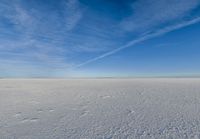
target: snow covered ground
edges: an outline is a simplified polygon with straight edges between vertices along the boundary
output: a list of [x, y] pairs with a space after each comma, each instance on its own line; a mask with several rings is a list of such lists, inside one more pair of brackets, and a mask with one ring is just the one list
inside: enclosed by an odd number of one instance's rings
[[160, 139], [164, 138], [169, 139], [188, 139], [186, 138], [196, 139], [200, 138], [200, 79], [184, 78], [175, 79], [153, 78], [147, 79], [0, 79], [0, 139], [152, 139]]

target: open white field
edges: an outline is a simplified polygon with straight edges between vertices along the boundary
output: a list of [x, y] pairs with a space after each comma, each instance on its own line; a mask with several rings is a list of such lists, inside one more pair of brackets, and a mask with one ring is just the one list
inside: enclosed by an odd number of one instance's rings
[[67, 80], [61, 79], [0, 79], [0, 139], [144, 139], [162, 138], [171, 139], [181, 139], [192, 138], [196, 139], [200, 138], [200, 79], [160, 79], [162, 78], [154, 79], [151, 78], [147, 79], [71, 79]]

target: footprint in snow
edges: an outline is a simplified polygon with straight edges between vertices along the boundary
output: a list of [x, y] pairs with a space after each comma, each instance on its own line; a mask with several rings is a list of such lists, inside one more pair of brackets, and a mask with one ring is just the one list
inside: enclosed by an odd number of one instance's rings
[[21, 112], [19, 112], [15, 114], [15, 115], [13, 116], [17, 118], [21, 116]]
[[84, 110], [81, 114], [80, 117], [82, 117], [88, 115], [89, 111], [88, 110]]
[[36, 105], [40, 104], [40, 102], [36, 101], [30, 101], [31, 104]]
[[110, 98], [112, 97], [108, 95], [104, 96], [101, 96], [101, 98], [105, 99]]
[[32, 122], [36, 122], [40, 119], [38, 118], [32, 118], [28, 121]]
[[40, 119], [38, 118], [34, 118], [28, 119], [30, 118], [25, 118], [20, 122], [22, 123], [26, 123], [30, 122], [28, 123], [36, 122]]
[[135, 113], [135, 111], [134, 110], [126, 109], [128, 115]]
[[49, 112], [54, 112], [54, 109], [49, 109]]
[[44, 111], [41, 109], [37, 109], [38, 114], [39, 113], [42, 113]]

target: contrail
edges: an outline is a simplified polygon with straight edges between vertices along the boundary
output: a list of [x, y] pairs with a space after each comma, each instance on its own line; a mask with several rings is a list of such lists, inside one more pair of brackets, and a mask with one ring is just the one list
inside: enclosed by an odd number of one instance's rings
[[113, 54], [117, 53], [117, 52], [122, 50], [128, 47], [134, 46], [136, 44], [144, 41], [158, 36], [163, 35], [167, 33], [184, 27], [200, 22], [200, 17], [197, 17], [193, 19], [188, 21], [185, 21], [181, 23], [171, 26], [169, 26], [154, 32], [141, 37], [133, 40], [128, 43], [127, 44], [115, 49], [105, 53], [99, 56], [88, 60], [80, 64], [74, 66], [73, 68], [78, 68], [90, 63], [106, 57]]

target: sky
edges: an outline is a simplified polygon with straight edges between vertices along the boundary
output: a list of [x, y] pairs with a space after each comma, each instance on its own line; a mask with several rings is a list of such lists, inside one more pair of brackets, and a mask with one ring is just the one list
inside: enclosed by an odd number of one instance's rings
[[200, 76], [200, 0], [27, 0], [0, 0], [0, 77], [126, 77], [161, 76]]

